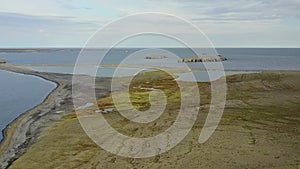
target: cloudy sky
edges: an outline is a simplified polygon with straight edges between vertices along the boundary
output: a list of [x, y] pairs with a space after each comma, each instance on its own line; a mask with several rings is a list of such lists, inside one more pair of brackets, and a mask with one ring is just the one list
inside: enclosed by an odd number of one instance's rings
[[[0, 47], [82, 47], [91, 35], [100, 28], [112, 21], [131, 14], [143, 12], [159, 12], [166, 13], [186, 19], [196, 26], [205, 33], [216, 47], [300, 47], [300, 0], [225, 0], [221, 1], [213, 0], [128, 0], [112, 0], [108, 1], [100, 0], [12, 0], [0, 0]], [[166, 23], [156, 23], [162, 25]], [[136, 23], [127, 23], [130, 24], [138, 24]]]

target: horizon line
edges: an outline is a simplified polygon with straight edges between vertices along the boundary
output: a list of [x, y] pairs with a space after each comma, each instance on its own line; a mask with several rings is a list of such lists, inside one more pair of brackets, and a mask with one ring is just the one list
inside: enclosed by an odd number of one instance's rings
[[[82, 48], [91, 49], [107, 49], [111, 47], [88, 47], [70, 46], [64, 46], [66, 47], [58, 46], [60, 47], [52, 46], [39, 46], [37, 47], [0, 47], [0, 50], [4, 50], [23, 49], [25, 50], [30, 49], [84, 49]], [[218, 47], [195, 47], [198, 48], [214, 48], [218, 49], [222, 48], [226, 48], [231, 49], [229, 48], [242, 49], [255, 49], [253, 48], [257, 49], [261, 48], [262, 49], [277, 49], [275, 48], [284, 49], [293, 49], [300, 48], [300, 47], [294, 46], [286, 46], [282, 47], [278, 46], [236, 46], [238, 47], [232, 46], [222, 46]], [[177, 46], [179, 47], [160, 47], [156, 46], [150, 47], [145, 47], [142, 46], [138, 47], [114, 47], [112, 48], [119, 49], [130, 49], [149, 48], [165, 48], [169, 49], [178, 48], [176, 49], [185, 48], [194, 48], [192, 47], [183, 47]]]

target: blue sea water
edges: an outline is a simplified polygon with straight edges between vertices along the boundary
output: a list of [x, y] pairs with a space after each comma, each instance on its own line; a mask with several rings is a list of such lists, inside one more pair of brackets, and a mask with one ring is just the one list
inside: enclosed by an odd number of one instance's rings
[[[194, 51], [190, 49], [178, 48], [169, 48], [161, 49], [167, 52], [158, 53], [168, 56], [166, 59], [158, 59], [146, 60], [144, 55], [135, 54], [145, 49], [139, 48], [124, 49], [126, 48], [119, 48], [110, 50], [106, 54], [101, 64], [118, 64], [123, 61], [126, 61], [126, 58], [133, 57], [124, 64], [142, 66], [154, 66], [176, 68], [181, 68], [186, 65], [190, 68], [203, 69], [194, 73], [198, 81], [210, 81], [206, 68], [207, 66], [220, 71], [212, 72], [211, 73], [213, 81], [223, 75], [221, 72], [224, 67], [226, 75], [273, 70], [300, 70], [300, 48], [222, 48], [216, 49], [217, 53], [211, 49], [197, 49], [201, 54], [208, 55], [213, 55], [220, 54], [227, 58], [227, 60], [221, 63], [178, 63], [178, 58], [174, 58], [171, 54], [173, 54], [181, 58], [195, 56]], [[13, 64], [22, 65], [27, 64], [26, 68], [29, 68], [38, 71], [44, 72], [65, 73], [72, 74], [74, 70], [74, 66], [77, 60], [79, 55], [85, 58], [81, 60], [85, 64], [92, 64], [96, 65], [98, 62], [94, 60], [104, 54], [106, 50], [100, 49], [86, 50], [85, 53], [80, 53], [81, 49], [54, 49], [46, 52], [0, 53], [0, 58], [5, 58], [8, 64]], [[97, 73], [93, 72], [79, 72], [82, 74], [94, 75], [104, 77], [110, 77], [114, 75], [115, 69], [104, 67], [98, 69]], [[135, 74], [144, 69], [130, 68], [120, 68], [123, 76]], [[187, 80], [188, 74], [180, 74], [178, 80]], [[149, 56], [156, 54], [149, 52]]]
[[[300, 48], [232, 48], [220, 48], [216, 50], [220, 54], [226, 57], [228, 60], [222, 63], [226, 71], [227, 70], [295, 70], [299, 70], [300, 60]], [[80, 53], [80, 49], [63, 49], [59, 50], [51, 50], [48, 52], [8, 53], [0, 53], [0, 58], [6, 59], [8, 64], [75, 64], [79, 53]], [[108, 53], [103, 60], [102, 64], [117, 64], [129, 55], [141, 49], [114, 49]], [[164, 49], [171, 52], [180, 57], [189, 57], [195, 55], [192, 51], [188, 49], [178, 48], [172, 49]], [[197, 63], [191, 63], [189, 67], [196, 68], [204, 68], [201, 64]], [[98, 50], [93, 52], [95, 56], [100, 53], [105, 51], [103, 50]], [[137, 61], [132, 64], [140, 64], [145, 61]], [[172, 67], [171, 62], [167, 64]], [[88, 60], [88, 56], [86, 59]]]

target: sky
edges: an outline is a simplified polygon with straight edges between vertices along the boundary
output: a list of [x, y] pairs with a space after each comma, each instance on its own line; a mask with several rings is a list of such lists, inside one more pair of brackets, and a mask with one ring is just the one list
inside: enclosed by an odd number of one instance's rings
[[[215, 0], [114, 0], [107, 1], [101, 0], [26, 0], [0, 0], [0, 48], [18, 48], [51, 47], [83, 47], [93, 34], [98, 30], [105, 27], [119, 18], [138, 13], [145, 12], [152, 12], [163, 13], [176, 16], [187, 20], [190, 24], [194, 25], [206, 35], [215, 47], [300, 47], [300, 0], [225, 0], [221, 1]], [[156, 43], [157, 46], [162, 46], [173, 43], [147, 37], [149, 38], [137, 38], [122, 45], [127, 46], [140, 44], [142, 46], [151, 43]], [[170, 28], [170, 24], [158, 19], [158, 22], [154, 23], [142, 19], [138, 21], [130, 20], [123, 26], [131, 25], [140, 26], [148, 22], [148, 25], [165, 27], [171, 30], [181, 25], [174, 24]], [[194, 34], [189, 35], [197, 40]], [[176, 33], [189, 33], [188, 31]], [[102, 37], [106, 40], [109, 37]]]

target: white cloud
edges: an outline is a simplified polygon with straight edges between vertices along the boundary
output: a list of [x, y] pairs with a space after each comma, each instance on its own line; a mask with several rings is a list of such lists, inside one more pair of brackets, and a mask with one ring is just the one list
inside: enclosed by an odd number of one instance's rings
[[[222, 1], [212, 0], [142, 0], [129, 0], [125, 1], [117, 0], [106, 1], [102, 0], [72, 0], [68, 1], [60, 0], [30, 0], [26, 1], [22, 0], [16, 0], [12, 1], [4, 0], [0, 0], [0, 34], [2, 38], [2, 43], [0, 40], [0, 46], [19, 43], [23, 45], [25, 40], [20, 37], [28, 38], [21, 33], [25, 32], [29, 35], [34, 36], [38, 39], [42, 39], [47, 34], [47, 40], [54, 44], [56, 39], [61, 40], [56, 44], [75, 44], [80, 45], [82, 40], [87, 39], [93, 32], [106, 23], [119, 17], [138, 12], [160, 12], [173, 14], [191, 21], [215, 40], [217, 44], [225, 46], [225, 42], [232, 45], [251, 44], [255, 45], [259, 41], [272, 45], [272, 40], [277, 41], [273, 43], [280, 44], [280, 41], [285, 41], [284, 45], [300, 45], [300, 43], [296, 36], [300, 32], [295, 28], [300, 26], [299, 18], [300, 16], [300, 0], [226, 0]], [[156, 23], [157, 26], [164, 26], [171, 23]], [[14, 34], [14, 38], [5, 38], [8, 34]], [[249, 41], [245, 42], [244, 37], [247, 37]], [[140, 24], [147, 24], [145, 20]], [[42, 42], [46, 45], [47, 41]], [[60, 37], [64, 37], [63, 41]]]

